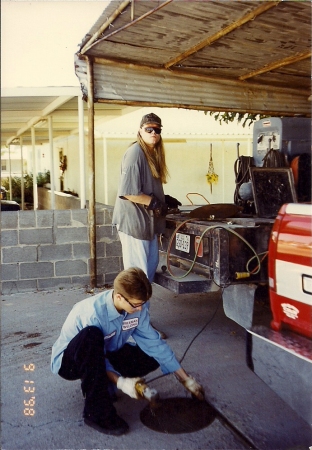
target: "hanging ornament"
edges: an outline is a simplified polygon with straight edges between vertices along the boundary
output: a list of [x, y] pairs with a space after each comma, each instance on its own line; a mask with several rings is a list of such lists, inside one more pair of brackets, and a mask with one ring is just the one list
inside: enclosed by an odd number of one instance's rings
[[207, 182], [210, 184], [210, 189], [212, 194], [212, 184], [216, 184], [218, 181], [218, 176], [214, 171], [213, 161], [212, 154], [212, 144], [210, 144], [210, 158], [209, 162], [208, 171], [206, 175]]

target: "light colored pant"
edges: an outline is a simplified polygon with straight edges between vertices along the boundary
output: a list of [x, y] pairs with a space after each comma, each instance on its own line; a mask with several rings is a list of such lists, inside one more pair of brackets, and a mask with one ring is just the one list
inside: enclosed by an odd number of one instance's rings
[[122, 252], [124, 269], [127, 269], [131, 267], [138, 267], [142, 269], [145, 273], [151, 283], [152, 283], [158, 264], [159, 260], [158, 247], [158, 239], [156, 235], [152, 241], [146, 240], [140, 240], [126, 234], [120, 231], [118, 232], [122, 246]]

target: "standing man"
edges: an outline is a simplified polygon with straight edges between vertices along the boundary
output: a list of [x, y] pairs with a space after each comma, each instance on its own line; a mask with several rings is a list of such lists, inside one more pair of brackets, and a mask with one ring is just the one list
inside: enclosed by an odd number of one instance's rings
[[161, 119], [152, 112], [142, 117], [137, 135], [137, 141], [128, 148], [122, 160], [120, 181], [113, 216], [112, 222], [117, 228], [122, 246], [122, 252], [124, 268], [136, 266], [141, 268], [146, 274], [150, 282], [152, 282], [159, 262], [158, 245], [158, 236], [165, 231], [165, 217], [169, 207], [175, 208], [182, 203], [169, 195], [165, 196], [163, 186], [167, 181], [169, 174], [166, 164], [164, 147], [161, 135], [162, 127]]
[[[170, 347], [150, 325], [148, 308], [146, 303], [152, 295], [152, 287], [144, 272], [138, 268], [130, 268], [119, 273], [114, 282], [113, 289], [102, 292], [77, 303], [70, 312], [64, 323], [59, 337], [52, 348], [51, 365], [52, 372], [67, 380], [81, 379], [81, 387], [85, 400], [83, 415], [86, 424], [100, 432], [111, 435], [122, 435], [129, 430], [128, 424], [116, 413], [110, 388], [114, 385], [132, 398], [140, 398], [135, 385], [144, 376], [160, 367], [164, 374], [173, 373], [186, 389], [202, 401], [204, 397], [203, 387], [182, 368]], [[128, 342], [131, 336], [135, 344]]]

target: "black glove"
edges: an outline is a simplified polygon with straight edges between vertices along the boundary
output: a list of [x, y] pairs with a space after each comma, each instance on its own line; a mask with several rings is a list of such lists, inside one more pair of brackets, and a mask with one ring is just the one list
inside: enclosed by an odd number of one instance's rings
[[160, 216], [164, 216], [167, 214], [168, 210], [168, 206], [164, 203], [159, 200], [154, 194], [150, 194], [152, 197], [151, 201], [147, 208], [149, 210], [153, 210], [154, 214], [156, 217]]
[[165, 202], [168, 206], [170, 208], [178, 208], [176, 207], [183, 205], [177, 199], [169, 195], [165, 195]]

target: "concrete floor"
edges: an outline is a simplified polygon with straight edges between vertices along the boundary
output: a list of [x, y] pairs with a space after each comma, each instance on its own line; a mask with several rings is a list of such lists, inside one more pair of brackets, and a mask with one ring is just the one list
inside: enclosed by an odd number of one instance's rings
[[[250, 448], [236, 436], [216, 418], [211, 425], [197, 432], [178, 434], [158, 433], [144, 426], [140, 420], [140, 412], [146, 405], [146, 401], [136, 401], [121, 393], [116, 405], [117, 412], [130, 424], [130, 433], [120, 437], [106, 436], [84, 425], [82, 418], [83, 401], [79, 381], [68, 382], [50, 372], [50, 358], [51, 348], [69, 311], [75, 303], [89, 296], [83, 289], [74, 289], [49, 292], [23, 293], [2, 296], [2, 305], [1, 399], [1, 449], [6, 450], [95, 449], [146, 450], [239, 449]], [[205, 386], [207, 400], [229, 421], [258, 449], [268, 450], [286, 449], [307, 450], [312, 443], [311, 428], [245, 365], [245, 330], [224, 315], [221, 296], [218, 292], [213, 294], [184, 294], [178, 296], [154, 284], [151, 308], [151, 315], [153, 323], [168, 334], [168, 343], [180, 359], [195, 336], [200, 333], [186, 353], [182, 363], [183, 367]], [[184, 388], [170, 375], [151, 382], [150, 386], [156, 388], [162, 398], [189, 396]], [[24, 401], [28, 401], [33, 396], [35, 415], [24, 416]], [[34, 387], [35, 391], [31, 394], [24, 391], [24, 386]], [[149, 375], [148, 380], [154, 379], [161, 372], [157, 371]], [[35, 364], [34, 370], [26, 371], [30, 364]], [[25, 380], [34, 382], [26, 384]]]

